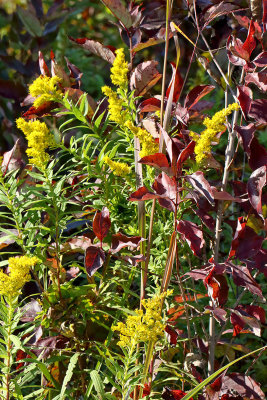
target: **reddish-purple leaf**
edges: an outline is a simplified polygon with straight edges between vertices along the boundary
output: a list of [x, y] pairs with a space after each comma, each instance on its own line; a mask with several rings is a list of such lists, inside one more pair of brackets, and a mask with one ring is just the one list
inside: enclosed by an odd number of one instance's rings
[[263, 249], [262, 248], [254, 258], [253, 256], [253, 260], [247, 261], [246, 262], [247, 265], [250, 270], [257, 269], [262, 273], [265, 275], [265, 276], [267, 280], [267, 266], [266, 262], [267, 256], [267, 250]]
[[144, 185], [142, 188], [141, 186], [138, 190], [131, 194], [128, 200], [131, 201], [141, 201], [153, 199], [158, 198], [158, 195], [154, 193], [149, 191]]
[[25, 162], [22, 159], [21, 142], [20, 138], [19, 140], [18, 138], [13, 147], [10, 151], [4, 153], [2, 162], [1, 166], [2, 172], [5, 175], [7, 171], [12, 171], [20, 168], [24, 166]]
[[247, 120], [250, 111], [253, 97], [253, 93], [251, 89], [249, 87], [245, 86], [238, 86], [238, 94], [237, 98], [238, 98], [240, 105], [241, 108]]
[[257, 67], [266, 67], [267, 63], [267, 51], [265, 51], [261, 53], [253, 60], [253, 62]]
[[113, 51], [109, 48], [103, 45], [99, 42], [85, 38], [79, 38], [75, 39], [71, 37], [69, 37], [70, 40], [79, 45], [83, 48], [100, 57], [111, 64], [113, 64], [113, 63], [115, 59], [115, 55]]
[[255, 119], [258, 124], [266, 124], [267, 122], [267, 99], [256, 99], [257, 100], [253, 100], [251, 103], [250, 109], [248, 113], [249, 117]]
[[190, 175], [188, 175], [184, 178], [192, 185], [192, 187], [206, 198], [210, 204], [214, 205], [214, 202], [213, 191], [207, 180], [204, 177], [204, 175], [202, 171], [198, 171]]
[[243, 127], [235, 126], [236, 130], [242, 139], [244, 150], [248, 155], [248, 161], [251, 168], [253, 170], [257, 169], [267, 164], [267, 153], [266, 148], [260, 145], [256, 137], [253, 136], [256, 130], [255, 125], [251, 123], [247, 126], [241, 126]]
[[237, 313], [233, 312], [232, 311], [230, 318], [230, 322], [232, 323], [233, 327], [233, 337], [235, 337], [239, 335], [242, 331], [245, 326], [245, 322], [243, 320]]
[[239, 373], [231, 373], [222, 378], [222, 385], [220, 393], [221, 397], [222, 395], [232, 393], [236, 393], [244, 399], [246, 398], [254, 400], [266, 400], [265, 396], [258, 383], [250, 377]]
[[158, 200], [160, 205], [165, 208], [173, 212], [175, 211], [175, 206], [174, 204], [176, 200], [177, 185], [176, 184], [175, 178], [170, 178], [166, 173], [162, 172], [153, 183], [153, 188], [158, 195]]
[[148, 61], [141, 63], [132, 71], [130, 81], [130, 86], [131, 90], [135, 90], [135, 96], [143, 96], [147, 92], [161, 79], [162, 75], [158, 72], [157, 68], [158, 62], [156, 61]]
[[140, 163], [143, 164], [149, 165], [157, 168], [162, 169], [168, 170], [169, 168], [169, 163], [167, 158], [165, 154], [161, 153], [157, 153], [155, 154], [146, 156], [139, 160]]
[[178, 158], [178, 156], [180, 152], [180, 150], [177, 145], [173, 138], [171, 138], [165, 130], [161, 127], [160, 126], [161, 134], [162, 136], [166, 146], [167, 153], [171, 162], [172, 167], [173, 166], [175, 165]]
[[216, 191], [218, 190], [214, 187], [212, 187], [213, 196], [215, 200], [226, 201], [233, 201], [241, 203], [242, 201], [241, 199], [231, 196], [228, 192], [224, 191]]
[[257, 318], [256, 318], [248, 313], [247, 312], [246, 308], [240, 305], [236, 307], [232, 312], [244, 322], [244, 326], [247, 325], [251, 328], [251, 333], [255, 334], [255, 335], [260, 337], [261, 335], [261, 327], [260, 323]]
[[103, 250], [99, 247], [93, 246], [94, 245], [87, 247], [85, 254], [85, 264], [86, 270], [89, 276], [93, 276], [96, 271], [102, 266], [105, 260], [105, 254]]
[[202, 27], [202, 29], [214, 19], [227, 14], [232, 13], [233, 10], [238, 8], [238, 6], [234, 4], [229, 2], [221, 1], [220, 3], [213, 5], [210, 6], [205, 8], [202, 15], [200, 16], [200, 20]]
[[221, 324], [219, 325], [223, 325], [227, 318], [227, 311], [219, 307], [207, 306], [204, 308], [207, 309], [211, 311], [214, 316], [214, 318]]
[[141, 103], [139, 107], [141, 113], [144, 112], [152, 112], [160, 110], [161, 105], [161, 101], [159, 99], [155, 98], [150, 98], [148, 99], [147, 99], [142, 102]]
[[202, 253], [202, 249], [205, 243], [202, 230], [194, 223], [189, 221], [181, 220], [177, 223], [177, 230], [187, 242], [189, 245], [195, 256], [200, 257], [201, 257]]
[[[44, 103], [38, 107], [31, 106], [26, 112], [22, 113], [22, 117], [26, 119], [31, 119], [38, 118], [46, 116], [51, 115], [51, 111], [56, 108], [57, 108], [57, 103], [53, 102], [46, 102]], [[34, 99], [32, 97], [32, 102], [30, 103], [33, 103]]]
[[250, 202], [252, 206], [263, 219], [262, 208], [262, 203], [261, 198], [262, 194], [262, 190], [266, 183], [266, 165], [264, 165], [253, 172], [248, 180], [247, 185], [248, 193]]
[[243, 48], [243, 43], [240, 39], [233, 37], [235, 36], [230, 35], [227, 42], [227, 54], [229, 59], [231, 63], [237, 66], [245, 66], [247, 62], [249, 62], [250, 56], [249, 58], [249, 54], [247, 50]]
[[22, 84], [18, 82], [14, 82], [13, 80], [8, 80], [0, 79], [0, 96], [2, 96], [5, 98], [13, 99], [17, 101], [21, 101], [25, 96], [27, 93], [26, 89]]
[[101, 0], [104, 4], [105, 6], [109, 8], [113, 15], [123, 24], [125, 28], [130, 28], [133, 24], [132, 20], [131, 15], [127, 9], [125, 7], [121, 0]]
[[93, 220], [93, 232], [102, 243], [103, 240], [107, 235], [111, 226], [111, 223], [109, 215], [109, 211], [107, 207], [103, 207], [102, 211], [97, 211]]
[[118, 257], [118, 258], [133, 266], [135, 266], [140, 262], [144, 262], [146, 260], [145, 256], [141, 255], [131, 256], [126, 256], [125, 255]]
[[237, 226], [235, 234], [231, 245], [231, 249], [229, 254], [229, 258], [234, 257], [239, 258], [237, 259], [243, 260], [251, 258], [255, 256], [259, 251], [261, 247], [262, 243], [264, 239], [262, 236], [258, 236], [254, 230], [248, 226], [246, 226], [246, 222], [242, 222], [242, 217], [238, 217]]
[[83, 75], [83, 74], [78, 67], [70, 62], [66, 56], [65, 58], [67, 66], [68, 69], [70, 73], [69, 76], [75, 80], [75, 85], [73, 85], [77, 88], [80, 88], [81, 84], [81, 79]]
[[201, 85], [194, 87], [187, 95], [184, 102], [184, 107], [186, 107], [189, 109], [190, 109], [196, 105], [202, 97], [206, 96], [209, 93], [213, 90], [214, 90], [215, 86], [209, 85]]
[[226, 262], [227, 270], [227, 272], [232, 274], [234, 283], [238, 286], [244, 287], [252, 293], [262, 298], [263, 298], [262, 291], [260, 287], [253, 277], [251, 275], [248, 268], [246, 266], [240, 265], [236, 265], [232, 263], [228, 262]]
[[169, 85], [166, 92], [166, 97], [169, 98], [169, 97], [173, 83], [174, 80], [173, 98], [173, 102], [177, 102], [180, 96], [180, 93], [183, 86], [183, 79], [180, 73], [178, 67], [177, 69], [175, 63], [171, 62], [172, 70], [172, 77]]
[[177, 172], [180, 173], [183, 163], [194, 153], [195, 143], [196, 142], [192, 141], [185, 147], [187, 148], [183, 149], [179, 155], [177, 162]]
[[253, 72], [255, 73], [250, 73], [246, 75], [245, 79], [245, 83], [248, 85], [250, 83], [254, 83], [258, 88], [264, 92], [266, 92], [267, 90], [267, 77], [265, 72], [257, 72], [259, 73]]
[[132, 247], [135, 248], [139, 246], [140, 242], [142, 242], [144, 239], [139, 236], [136, 236], [130, 237], [121, 233], [117, 233], [117, 234], [112, 235], [112, 242], [110, 250], [110, 252], [114, 254], [115, 253], [119, 252], [122, 248], [128, 247]]

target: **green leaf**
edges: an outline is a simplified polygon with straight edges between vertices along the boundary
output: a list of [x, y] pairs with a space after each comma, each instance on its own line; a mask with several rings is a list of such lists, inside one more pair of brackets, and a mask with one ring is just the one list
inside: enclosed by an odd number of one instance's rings
[[25, 9], [18, 7], [17, 9], [17, 13], [21, 21], [31, 36], [36, 37], [41, 37], [43, 29], [33, 10]]
[[90, 372], [90, 376], [92, 380], [93, 384], [98, 396], [99, 400], [103, 400], [105, 399], [105, 395], [104, 386], [99, 374], [96, 370], [94, 370]]
[[71, 357], [69, 363], [68, 368], [66, 372], [66, 374], [64, 378], [60, 394], [59, 400], [63, 400], [65, 396], [64, 396], [67, 386], [67, 385], [71, 378], [73, 374], [73, 371], [78, 360], [80, 353], [77, 352]]

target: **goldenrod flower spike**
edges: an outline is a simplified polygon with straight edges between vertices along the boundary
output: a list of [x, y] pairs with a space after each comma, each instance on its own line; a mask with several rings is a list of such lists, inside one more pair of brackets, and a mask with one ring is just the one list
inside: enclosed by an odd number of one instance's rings
[[20, 256], [22, 257], [13, 257], [9, 258], [9, 268], [10, 272], [9, 275], [4, 273], [3, 271], [0, 271], [0, 294], [6, 296], [14, 297], [17, 296], [24, 285], [27, 282], [31, 279], [30, 272], [30, 268], [37, 264], [40, 260], [36, 257]]
[[130, 172], [130, 168], [126, 163], [118, 162], [112, 160], [107, 156], [104, 157], [104, 162], [108, 165], [115, 175], [123, 177], [129, 174]]
[[128, 347], [130, 348], [140, 342], [153, 342], [155, 343], [164, 336], [165, 325], [162, 316], [162, 303], [165, 297], [172, 293], [168, 290], [167, 292], [155, 295], [151, 298], [142, 300], [142, 304], [145, 310], [135, 310], [135, 315], [128, 316], [125, 323], [119, 322], [112, 330], [120, 332], [120, 340], [117, 344], [122, 347]]
[[32, 97], [36, 98], [33, 104], [35, 106], [33, 107], [38, 107], [42, 105], [44, 103], [48, 101], [56, 101], [58, 97], [62, 97], [62, 92], [59, 88], [58, 90], [57, 84], [61, 82], [61, 77], [60, 79], [57, 75], [51, 78], [47, 76], [40, 75], [29, 87], [29, 92]]
[[144, 129], [139, 127], [135, 127], [131, 121], [127, 120], [125, 124], [125, 125], [132, 133], [134, 135], [139, 139], [141, 147], [140, 156], [141, 158], [150, 155], [157, 153], [159, 150], [159, 146], [154, 139], [150, 133]]
[[116, 57], [113, 63], [113, 65], [111, 69], [111, 80], [113, 84], [117, 86], [122, 88], [126, 86], [128, 82], [127, 76], [128, 70], [128, 64], [125, 60], [124, 50], [121, 48], [115, 51], [116, 55]]
[[196, 162], [201, 163], [206, 156], [211, 152], [211, 143], [216, 139], [216, 135], [220, 132], [224, 130], [225, 127], [226, 117], [234, 111], [239, 109], [239, 105], [237, 103], [233, 103], [226, 108], [218, 112], [211, 118], [206, 118], [203, 123], [207, 128], [198, 136], [196, 133], [192, 132], [189, 134], [196, 143], [195, 148]]
[[48, 128], [44, 122], [36, 121], [31, 121], [27, 122], [22, 117], [16, 120], [17, 127], [22, 130], [25, 136], [28, 141], [28, 148], [26, 151], [30, 162], [40, 168], [45, 168], [47, 163], [49, 160], [49, 156], [46, 152], [46, 149], [51, 146], [55, 145], [54, 139]]

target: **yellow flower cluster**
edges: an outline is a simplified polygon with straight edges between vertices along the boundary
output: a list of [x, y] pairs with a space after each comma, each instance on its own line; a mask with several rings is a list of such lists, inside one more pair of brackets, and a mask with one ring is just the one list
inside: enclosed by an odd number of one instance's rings
[[0, 271], [0, 294], [6, 296], [14, 297], [18, 295], [21, 289], [27, 281], [31, 279], [29, 272], [31, 267], [32, 267], [40, 261], [37, 257], [20, 256], [22, 257], [15, 257], [9, 258], [9, 269], [10, 271], [9, 276], [2, 271]]
[[44, 151], [50, 146], [56, 145], [54, 139], [48, 128], [44, 122], [36, 121], [32, 121], [26, 122], [22, 117], [16, 120], [17, 127], [22, 130], [28, 141], [28, 149], [25, 151], [30, 159], [29, 161], [33, 164], [40, 168], [45, 167], [49, 159], [49, 155]]
[[113, 63], [113, 65], [111, 69], [111, 80], [114, 85], [121, 87], [125, 87], [128, 81], [127, 77], [128, 69], [128, 65], [126, 61], [125, 60], [124, 50], [122, 48], [115, 51], [116, 55], [116, 57]]
[[159, 145], [155, 141], [151, 134], [146, 130], [142, 128], [138, 127], [135, 127], [131, 121], [127, 120], [125, 124], [126, 127], [131, 131], [133, 135], [137, 136], [140, 142], [141, 147], [140, 156], [141, 158], [146, 156], [149, 155], [157, 153], [159, 150]]
[[201, 163], [206, 156], [211, 152], [211, 143], [216, 139], [216, 135], [220, 132], [224, 130], [225, 127], [226, 117], [234, 111], [239, 109], [239, 105], [237, 103], [233, 103], [226, 108], [218, 112], [211, 118], [206, 118], [203, 123], [207, 127], [200, 135], [200, 136], [193, 132], [190, 132], [190, 136], [196, 143], [195, 148], [196, 162]]
[[4, 10], [9, 14], [12, 14], [16, 9], [17, 5], [18, 6], [26, 7], [27, 5], [27, 0], [0, 0], [0, 7], [5, 9]]
[[125, 118], [126, 112], [122, 110], [123, 103], [122, 99], [118, 98], [117, 94], [111, 88], [107, 86], [103, 86], [105, 87], [102, 87], [102, 92], [108, 97], [109, 103], [108, 109], [110, 114], [109, 117], [110, 120], [115, 122], [121, 125], [123, 125], [125, 121]]
[[60, 97], [62, 97], [62, 92], [59, 88], [58, 90], [57, 84], [61, 82], [61, 77], [60, 79], [57, 75], [51, 78], [47, 76], [40, 75], [29, 87], [29, 92], [32, 97], [36, 98], [33, 104], [35, 106], [33, 107], [38, 107], [44, 103], [50, 101], [56, 100]]
[[126, 163], [118, 162], [112, 160], [107, 156], [104, 157], [104, 162], [108, 165], [115, 175], [123, 177], [129, 174], [130, 172], [130, 168]]
[[167, 292], [156, 295], [149, 299], [142, 300], [142, 304], [145, 309], [145, 313], [143, 310], [135, 310], [135, 315], [128, 316], [126, 322], [124, 323], [119, 322], [117, 325], [112, 328], [112, 330], [120, 332], [120, 340], [118, 343], [119, 346], [124, 347], [131, 347], [135, 345], [140, 342], [147, 342], [152, 341], [156, 343], [159, 339], [163, 337], [164, 335], [165, 324], [163, 323], [162, 312], [162, 304], [165, 297], [171, 293], [171, 291], [167, 291]]

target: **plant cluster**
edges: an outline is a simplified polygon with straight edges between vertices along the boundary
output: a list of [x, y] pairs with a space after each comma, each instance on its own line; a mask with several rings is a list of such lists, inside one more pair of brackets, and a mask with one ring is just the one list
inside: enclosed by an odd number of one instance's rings
[[[0, 54], [0, 59], [22, 70], [21, 92], [12, 97], [7, 91], [19, 85], [11, 71], [2, 91], [3, 116], [12, 109], [16, 121], [11, 125], [16, 139], [11, 150], [2, 153], [0, 173], [0, 317], [0, 398], [7, 400], [122, 399], [183, 400], [264, 400], [266, 391], [266, 319], [265, 312], [267, 265], [266, 229], [267, 213], [266, 172], [267, 165], [266, 134], [266, 52], [263, 48], [267, 14], [260, 1], [212, 2], [205, 0], [191, 2], [102, 0], [86, 8], [84, 2], [24, 1], [0, 2], [0, 16], [15, 25], [3, 24], [1, 32], [4, 42], [8, 42], [7, 33], [17, 34], [23, 42], [9, 48], [10, 57]], [[97, 18], [96, 10], [116, 23], [123, 43], [113, 43], [115, 28], [110, 28], [110, 42], [106, 45], [97, 40], [79, 36], [78, 20], [89, 21], [90, 12]], [[82, 85], [83, 71], [63, 56], [66, 41], [73, 54], [86, 51], [107, 65], [93, 90]], [[56, 31], [58, 42], [48, 55], [42, 52]], [[22, 59], [34, 67], [28, 75], [24, 73]], [[76, 21], [76, 28], [66, 32], [68, 20]], [[36, 45], [39, 49], [38, 60], [39, 72], [36, 77]], [[66, 6], [72, 10], [71, 17], [66, 17]], [[53, 11], [59, 14], [59, 20], [52, 18]]]

